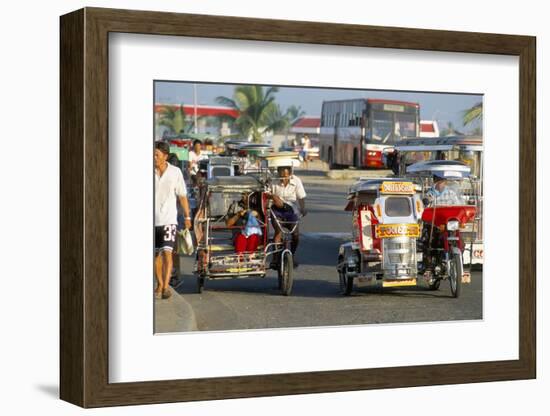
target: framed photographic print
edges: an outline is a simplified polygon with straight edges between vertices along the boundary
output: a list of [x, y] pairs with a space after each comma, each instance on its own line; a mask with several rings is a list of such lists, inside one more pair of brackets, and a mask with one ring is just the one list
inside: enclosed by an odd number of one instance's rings
[[61, 399], [85, 407], [92, 407], [525, 379], [536, 377], [535, 41], [535, 37], [90, 8], [61, 16]]

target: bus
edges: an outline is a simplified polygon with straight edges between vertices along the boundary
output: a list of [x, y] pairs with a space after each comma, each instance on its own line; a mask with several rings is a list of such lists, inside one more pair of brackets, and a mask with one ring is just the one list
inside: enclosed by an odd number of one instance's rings
[[381, 168], [386, 167], [385, 159], [387, 155], [393, 153], [393, 146], [403, 138], [419, 137], [419, 104], [409, 102], [381, 99], [361, 99], [324, 101], [322, 105], [321, 121], [319, 141], [321, 159], [329, 164], [331, 168], [336, 166], [362, 168]]

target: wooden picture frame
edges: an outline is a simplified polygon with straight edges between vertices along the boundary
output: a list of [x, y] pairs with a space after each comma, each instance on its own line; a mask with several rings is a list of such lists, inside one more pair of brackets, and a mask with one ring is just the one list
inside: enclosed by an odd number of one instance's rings
[[[62, 399], [83, 407], [93, 407], [328, 392], [536, 378], [536, 89], [536, 42], [535, 37], [306, 22], [91, 8], [85, 8], [63, 16], [60, 20], [61, 105], [60, 228], [61, 237], [60, 256], [60, 395]], [[519, 107], [520, 130], [519, 157], [520, 169], [519, 192], [521, 196], [519, 215], [519, 358], [515, 360], [348, 370], [124, 383], [109, 383], [108, 376], [108, 95], [108, 36], [111, 32], [284, 42], [509, 55], [519, 57], [520, 76]]]

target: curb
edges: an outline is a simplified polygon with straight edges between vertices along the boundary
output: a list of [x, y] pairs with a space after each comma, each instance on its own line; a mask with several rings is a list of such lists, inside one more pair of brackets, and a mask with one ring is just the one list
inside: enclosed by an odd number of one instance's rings
[[197, 326], [195, 314], [190, 304], [185, 298], [172, 288], [172, 296], [168, 299], [154, 299], [154, 320], [155, 324], [154, 329], [154, 333], [182, 332], [197, 331]]

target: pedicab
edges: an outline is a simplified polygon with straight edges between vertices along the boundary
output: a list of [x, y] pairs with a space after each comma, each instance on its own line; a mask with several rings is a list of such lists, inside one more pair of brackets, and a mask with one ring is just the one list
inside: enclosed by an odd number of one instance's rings
[[425, 281], [431, 290], [438, 290], [442, 280], [449, 280], [452, 296], [456, 298], [460, 296], [462, 282], [469, 282], [470, 273], [465, 273], [463, 257], [465, 246], [461, 231], [467, 224], [475, 221], [478, 208], [475, 191], [476, 187], [472, 180], [470, 166], [458, 161], [440, 160], [423, 161], [407, 166], [407, 176], [414, 177], [422, 184], [422, 197], [425, 207], [422, 214], [422, 232], [418, 241], [419, 245], [419, 250], [422, 254], [422, 260], [419, 264], [419, 273], [423, 275]]
[[[199, 206], [194, 222], [194, 226], [197, 243], [196, 260], [194, 270], [197, 280], [197, 291], [202, 294], [207, 280], [255, 277], [264, 278], [272, 266], [277, 269], [279, 286], [283, 295], [290, 295], [292, 288], [292, 255], [286, 242], [274, 243], [270, 239], [272, 217], [270, 213], [271, 202], [268, 196], [267, 176], [241, 175], [243, 176], [219, 176], [206, 180], [201, 188]], [[227, 220], [229, 213], [233, 211], [234, 204], [239, 204], [239, 210], [245, 210], [247, 217], [254, 216], [255, 227], [260, 230], [258, 244], [254, 250], [237, 252], [235, 246], [238, 233], [244, 232], [246, 225], [240, 224], [228, 225]], [[274, 255], [278, 261], [273, 265]]]
[[345, 209], [352, 212], [352, 240], [341, 245], [339, 249], [337, 267], [342, 294], [350, 295], [354, 287], [354, 282], [362, 286], [403, 287], [417, 285], [417, 253], [416, 242], [420, 234], [420, 222], [423, 211], [423, 205], [419, 195], [420, 186], [408, 180], [396, 178], [379, 178], [375, 179], [360, 179], [351, 186], [347, 197], [348, 201]]

